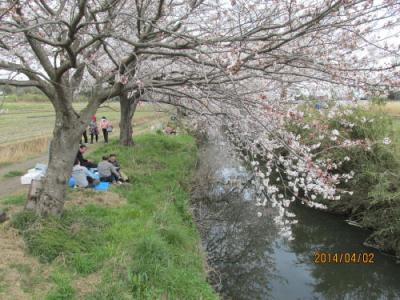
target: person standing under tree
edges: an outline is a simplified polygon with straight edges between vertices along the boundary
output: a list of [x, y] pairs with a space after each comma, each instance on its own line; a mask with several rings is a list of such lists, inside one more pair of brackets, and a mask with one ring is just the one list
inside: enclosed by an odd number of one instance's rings
[[108, 133], [112, 131], [110, 129], [112, 128], [111, 125], [110, 121], [104, 116], [101, 118], [100, 125], [100, 127], [102, 130], [104, 141], [107, 145], [108, 141]]
[[87, 130], [85, 129], [82, 134], [81, 141], [80, 139], [80, 144], [84, 143], [82, 142], [82, 138], [83, 136], [84, 142], [86, 145], [88, 142]]
[[96, 116], [93, 116], [89, 125], [90, 136], [91, 138], [91, 144], [93, 144], [94, 136], [97, 144], [98, 141], [98, 129], [96, 120]]

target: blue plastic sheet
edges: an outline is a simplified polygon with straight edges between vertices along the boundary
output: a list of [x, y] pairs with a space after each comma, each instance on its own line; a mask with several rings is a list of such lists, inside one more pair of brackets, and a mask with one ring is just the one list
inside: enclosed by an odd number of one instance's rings
[[110, 183], [108, 182], [101, 182], [93, 188], [96, 190], [107, 191]]
[[71, 175], [70, 179], [69, 177], [68, 186], [72, 188], [75, 186], [75, 180]]

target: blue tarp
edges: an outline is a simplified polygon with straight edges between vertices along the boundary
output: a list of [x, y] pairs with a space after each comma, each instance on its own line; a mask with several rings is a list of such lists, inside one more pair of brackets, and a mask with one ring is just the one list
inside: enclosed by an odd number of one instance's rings
[[108, 182], [101, 182], [93, 188], [96, 190], [107, 191], [110, 183]]
[[[101, 182], [93, 188], [96, 190], [108, 191], [109, 184], [108, 182]], [[99, 179], [99, 175], [97, 171], [97, 169], [90, 169], [91, 177], [95, 179]], [[75, 179], [71, 176], [68, 181], [68, 186], [72, 188], [75, 186]]]

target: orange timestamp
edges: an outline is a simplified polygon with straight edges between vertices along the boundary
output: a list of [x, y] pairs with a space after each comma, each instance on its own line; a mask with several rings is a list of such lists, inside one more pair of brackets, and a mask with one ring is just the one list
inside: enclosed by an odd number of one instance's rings
[[375, 261], [375, 254], [371, 252], [322, 252], [318, 251], [314, 253], [314, 263], [317, 264], [342, 264], [340, 263], [347, 264], [373, 264]]

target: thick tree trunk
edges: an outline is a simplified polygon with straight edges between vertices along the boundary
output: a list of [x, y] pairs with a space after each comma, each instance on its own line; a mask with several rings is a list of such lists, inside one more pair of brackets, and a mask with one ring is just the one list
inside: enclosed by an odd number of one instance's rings
[[178, 107], [177, 108], [177, 116], [179, 119], [183, 119], [182, 118], [187, 116], [187, 112], [184, 108]]
[[79, 142], [84, 125], [75, 119], [74, 121], [68, 114], [57, 113], [55, 128], [53, 132], [53, 138], [50, 145], [48, 168], [46, 174], [42, 179], [41, 185], [35, 198], [34, 203], [27, 203], [27, 209], [31, 209], [41, 216], [55, 215], [59, 215], [63, 210], [65, 194], [67, 186], [67, 181], [72, 171], [73, 164], [79, 147]]
[[122, 95], [124, 96], [120, 96], [120, 109], [121, 113], [120, 120], [120, 144], [123, 146], [127, 146], [129, 147], [134, 145], [133, 139], [132, 137], [133, 133], [132, 120], [138, 104], [140, 98], [136, 98], [132, 97], [130, 98], [126, 95]]

